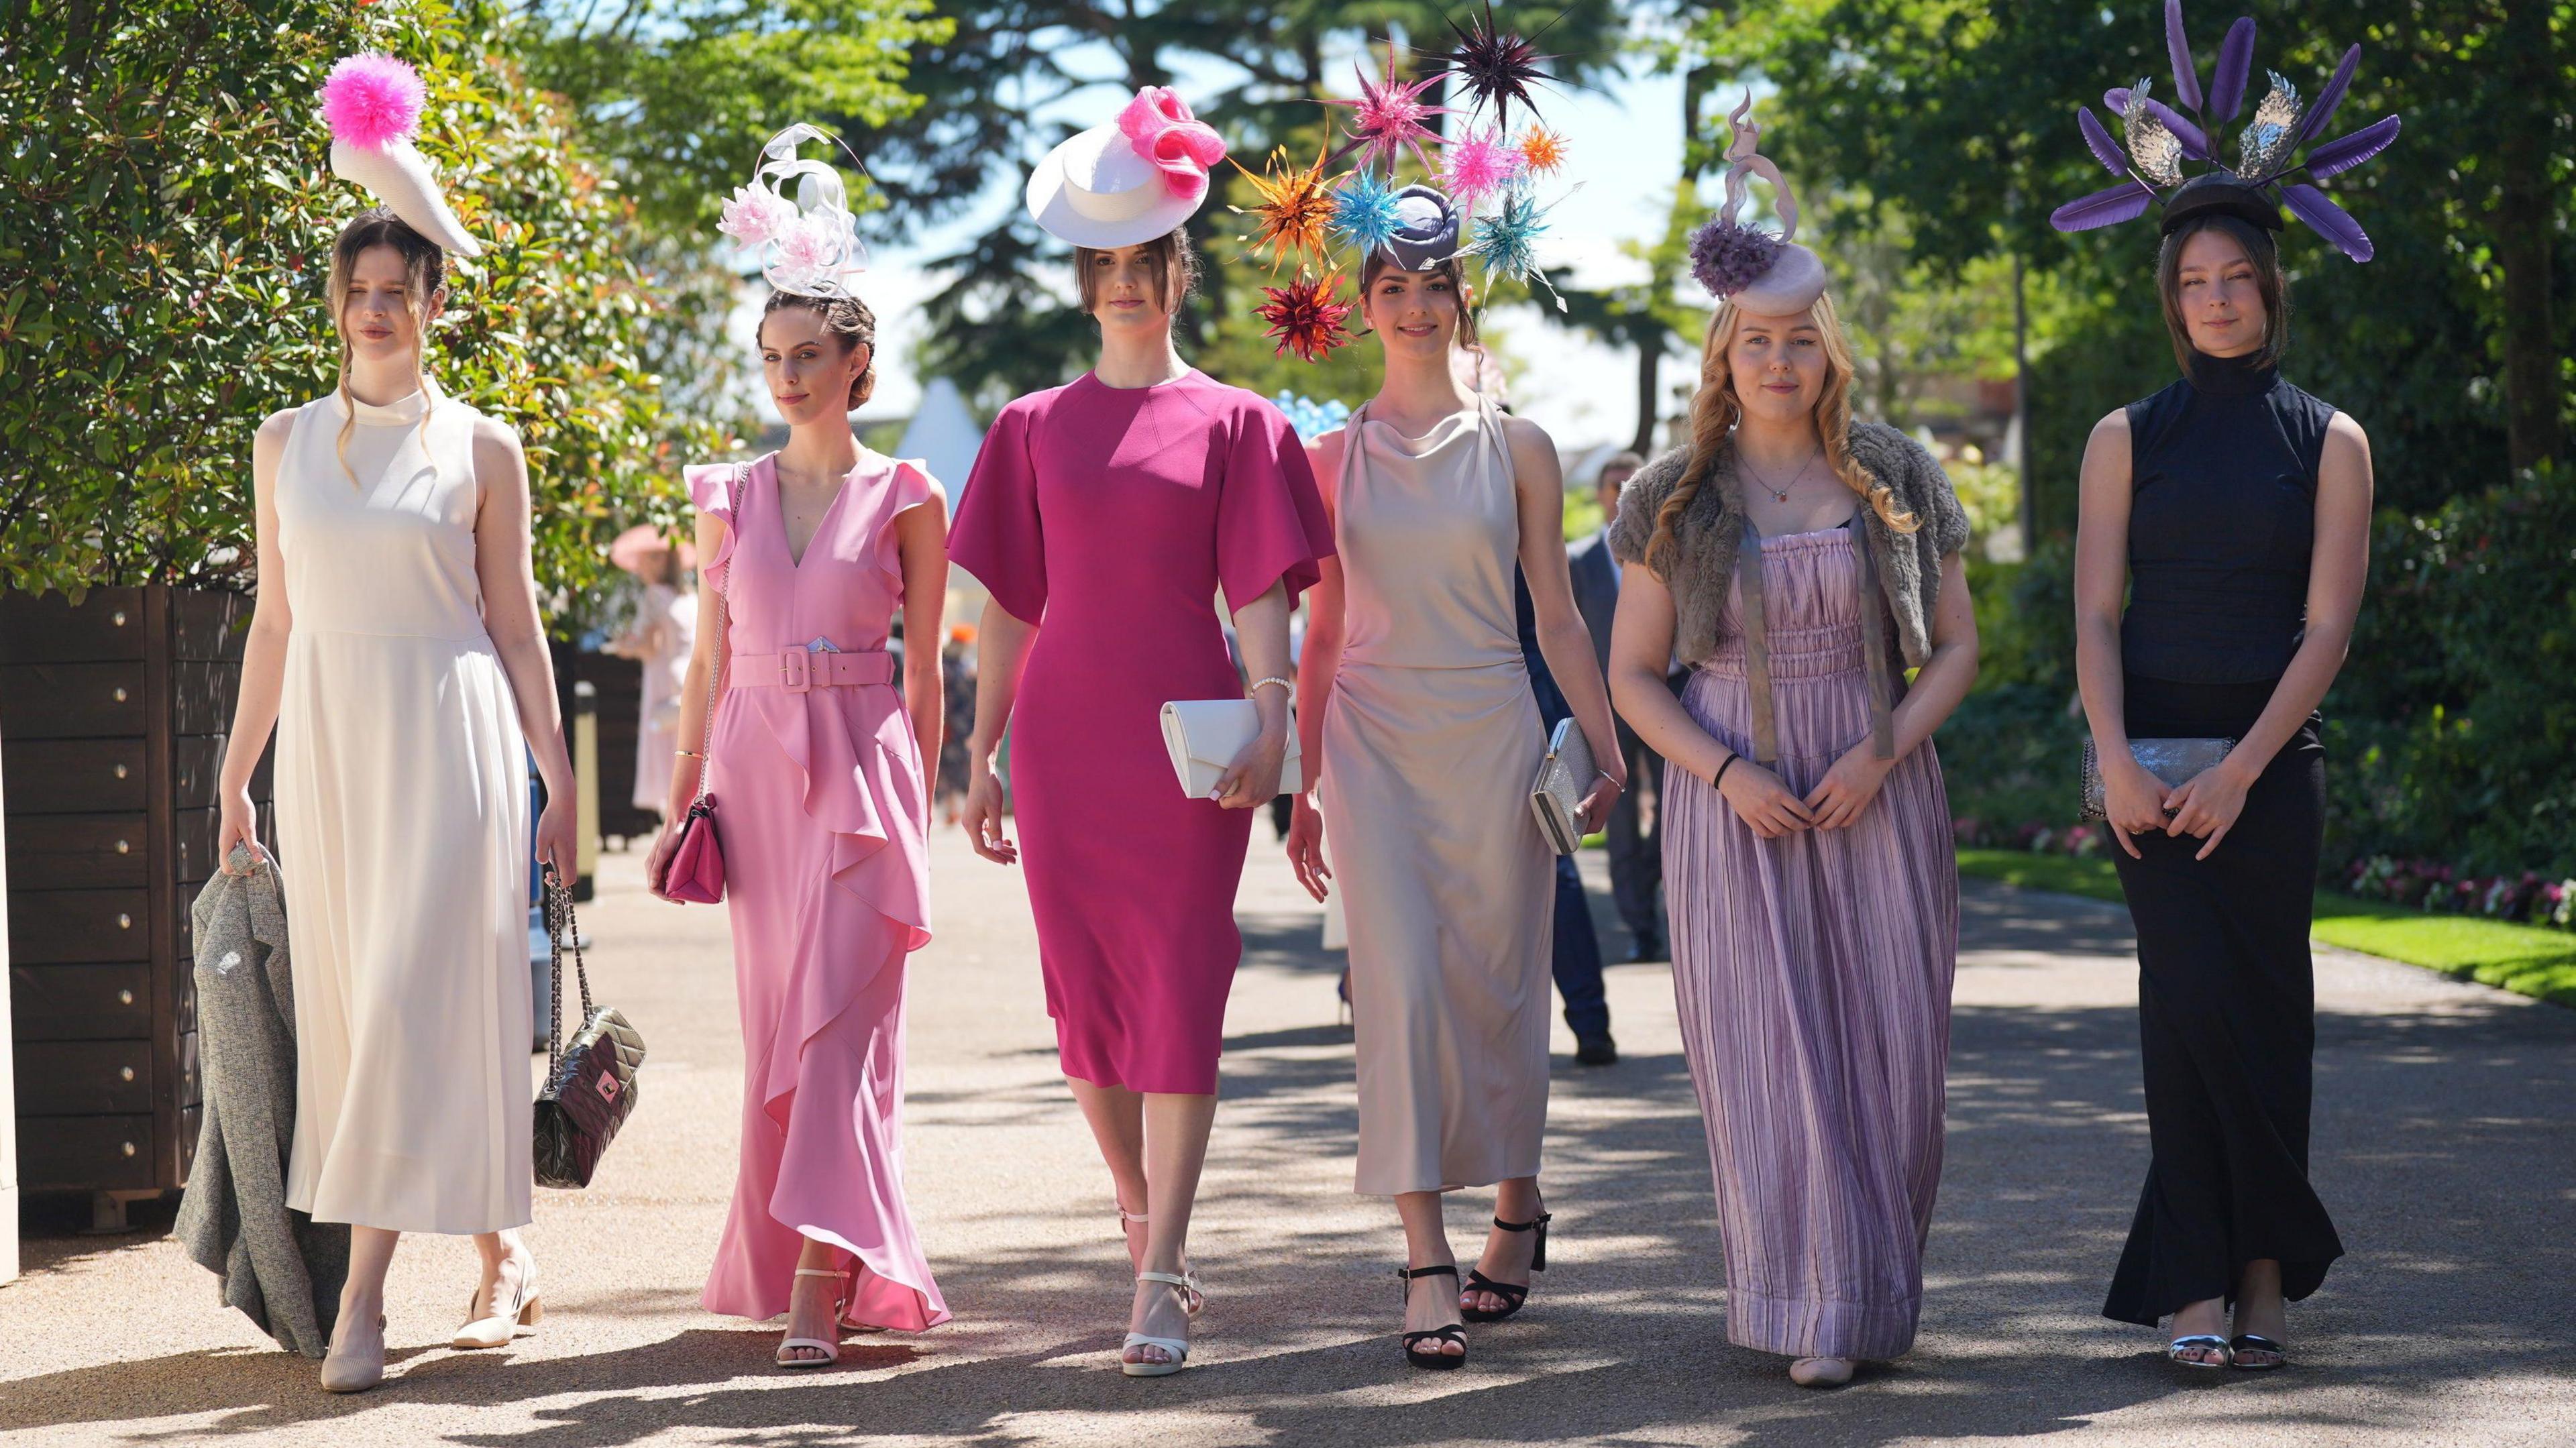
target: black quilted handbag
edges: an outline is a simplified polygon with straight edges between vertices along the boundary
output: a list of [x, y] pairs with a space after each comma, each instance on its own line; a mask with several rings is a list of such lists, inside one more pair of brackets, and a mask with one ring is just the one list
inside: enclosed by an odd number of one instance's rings
[[[632, 1025], [615, 1009], [593, 1005], [570, 895], [552, 866], [545, 869], [544, 910], [552, 960], [548, 1074], [536, 1102], [533, 1133], [535, 1180], [544, 1187], [586, 1188], [611, 1141], [635, 1106], [638, 1073], [646, 1046]], [[571, 944], [582, 1009], [582, 1024], [568, 1045], [562, 1041], [561, 965], [567, 940]]]

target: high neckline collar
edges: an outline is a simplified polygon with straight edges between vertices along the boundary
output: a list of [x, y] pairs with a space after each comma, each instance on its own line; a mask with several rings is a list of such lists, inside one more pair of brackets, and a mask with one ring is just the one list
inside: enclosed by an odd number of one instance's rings
[[335, 394], [344, 400], [349, 414], [358, 424], [372, 426], [410, 426], [418, 423], [442, 397], [434, 380], [423, 376], [421, 389], [391, 403], [381, 405], [368, 403], [343, 390]]
[[2197, 392], [2213, 396], [2254, 396], [2269, 392], [2277, 382], [2279, 375], [2277, 363], [2258, 363], [2256, 352], [2233, 357], [2217, 357], [2193, 349], [2187, 365], [2186, 378]]

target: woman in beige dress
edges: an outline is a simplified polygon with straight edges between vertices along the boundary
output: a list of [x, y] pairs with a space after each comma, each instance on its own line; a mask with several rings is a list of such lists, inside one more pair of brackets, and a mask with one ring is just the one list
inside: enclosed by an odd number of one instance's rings
[[[1547, 434], [1463, 387], [1451, 370], [1452, 346], [1474, 341], [1446, 200], [1424, 201], [1419, 234], [1370, 255], [1362, 271], [1363, 314], [1384, 347], [1385, 385], [1345, 426], [1310, 448], [1335, 522], [1339, 558], [1325, 560], [1299, 670], [1298, 717], [1322, 801], [1299, 797], [1287, 847], [1304, 886], [1320, 900], [1337, 877], [1347, 921], [1359, 1094], [1358, 1192], [1393, 1196], [1407, 1236], [1405, 1352], [1416, 1367], [1456, 1368], [1466, 1356], [1461, 1320], [1496, 1321], [1518, 1311], [1545, 1259], [1546, 1214], [1537, 1184], [1548, 1087], [1552, 858], [1527, 801], [1546, 743], [1515, 626], [1514, 566], [1528, 576], [1542, 650], [1597, 757], [1620, 770], [1605, 683], [1573, 602], [1562, 536], [1562, 477]], [[1442, 1218], [1442, 1192], [1497, 1185], [1494, 1224], [1477, 1267], [1461, 1284]], [[1585, 832], [1597, 828], [1626, 781], [1603, 773], [1581, 807]]]
[[482, 1268], [453, 1347], [498, 1347], [538, 1317], [536, 1263], [516, 1232], [532, 1218], [532, 1007], [527, 952], [530, 752], [548, 790], [533, 836], [537, 856], [569, 875], [575, 862], [575, 783], [563, 739], [532, 573], [529, 483], [517, 434], [442, 391], [423, 369], [422, 340], [445, 301], [446, 248], [382, 207], [351, 221], [333, 249], [329, 288], [345, 350], [341, 385], [322, 399], [271, 416], [256, 435], [254, 473], [260, 587], [224, 769], [218, 858], [258, 837], [247, 785], [274, 726], [277, 832], [296, 972], [297, 1096], [286, 1204], [320, 1221], [352, 1224], [351, 1261], [321, 1379], [329, 1391], [364, 1391], [383, 1376], [385, 1274], [402, 1232], [473, 1235]]

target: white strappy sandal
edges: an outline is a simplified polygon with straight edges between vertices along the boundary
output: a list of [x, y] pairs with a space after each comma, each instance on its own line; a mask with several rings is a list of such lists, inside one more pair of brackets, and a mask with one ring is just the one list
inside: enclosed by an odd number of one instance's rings
[[[1205, 1305], [1205, 1296], [1201, 1285], [1192, 1270], [1185, 1269], [1180, 1275], [1184, 1310], [1192, 1319], [1199, 1315]], [[1130, 1213], [1121, 1205], [1118, 1209], [1123, 1235], [1125, 1226], [1132, 1224], [1145, 1224], [1150, 1221], [1149, 1213]]]
[[[839, 1342], [807, 1337], [786, 1337], [780, 1344], [774, 1361], [780, 1369], [812, 1369], [837, 1364], [839, 1350]], [[795, 1277], [824, 1277], [838, 1280], [847, 1277], [846, 1271], [798, 1268]], [[790, 1357], [788, 1353], [797, 1349], [811, 1349], [824, 1354], [819, 1358]], [[837, 1327], [846, 1298], [835, 1298], [832, 1311], [833, 1320]]]
[[[1186, 1366], [1190, 1348], [1189, 1340], [1129, 1332], [1125, 1337], [1121, 1351], [1121, 1372], [1128, 1377], [1147, 1377], [1171, 1375]], [[1184, 1274], [1144, 1271], [1136, 1274], [1136, 1281], [1162, 1283], [1181, 1289], [1186, 1303], [1188, 1293], [1194, 1290]], [[1160, 1347], [1172, 1356], [1164, 1362], [1124, 1361], [1125, 1350], [1141, 1346]]]

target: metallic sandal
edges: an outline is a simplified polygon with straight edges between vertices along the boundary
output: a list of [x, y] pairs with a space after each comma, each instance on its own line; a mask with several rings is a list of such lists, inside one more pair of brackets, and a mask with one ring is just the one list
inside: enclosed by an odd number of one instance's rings
[[[1193, 1270], [1185, 1269], [1180, 1275], [1180, 1287], [1186, 1315], [1194, 1318], [1200, 1314], [1205, 1304], [1204, 1292]], [[1121, 1205], [1117, 1208], [1122, 1224], [1122, 1238], [1126, 1226], [1132, 1224], [1146, 1224], [1149, 1220], [1149, 1213], [1130, 1213]]]
[[[2233, 1349], [2226, 1338], [2208, 1333], [2177, 1337], [2171, 1340], [2166, 1351], [2168, 1359], [2179, 1365], [2196, 1369], [2223, 1369], [2233, 1364]], [[2201, 1361], [2184, 1354], [2211, 1350], [2219, 1355], [2217, 1361]]]
[[2230, 1342], [2231, 1365], [2238, 1370], [2259, 1372], [2277, 1370], [2288, 1365], [2286, 1348], [2277, 1341], [2258, 1334], [2237, 1334]]

